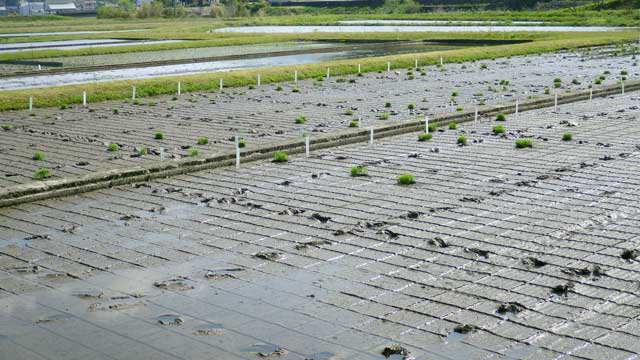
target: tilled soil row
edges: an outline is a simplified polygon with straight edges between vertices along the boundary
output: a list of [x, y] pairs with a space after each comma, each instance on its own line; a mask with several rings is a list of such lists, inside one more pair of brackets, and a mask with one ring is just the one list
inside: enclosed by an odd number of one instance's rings
[[[96, 172], [85, 175], [18, 185], [5, 188], [0, 191], [0, 208], [28, 202], [66, 196], [126, 184], [216, 168], [235, 165], [236, 151], [198, 159], [181, 159], [165, 163], [145, 165]], [[401, 121], [386, 125], [373, 126], [369, 129], [345, 131], [330, 135], [315, 137], [309, 141], [309, 150], [316, 150], [330, 148], [348, 144], [370, 141], [372, 131], [376, 139], [424, 130], [426, 122], [422, 119], [417, 120]], [[478, 116], [487, 117], [496, 115], [500, 113], [509, 114], [515, 113], [517, 107], [519, 112], [587, 100], [591, 97], [604, 97], [622, 93], [623, 89], [622, 85], [609, 85], [594, 90], [580, 91], [564, 95], [548, 96], [544, 98], [496, 106], [486, 106], [478, 108]], [[306, 145], [304, 140], [271, 143], [260, 147], [240, 152], [241, 163], [256, 161], [272, 158], [277, 151], [285, 151], [291, 154], [297, 154], [306, 152]], [[431, 124], [441, 125], [452, 122], [461, 123], [475, 120], [475, 110], [437, 116], [429, 120]], [[624, 84], [624, 91], [635, 91], [640, 89], [640, 81], [630, 81]]]

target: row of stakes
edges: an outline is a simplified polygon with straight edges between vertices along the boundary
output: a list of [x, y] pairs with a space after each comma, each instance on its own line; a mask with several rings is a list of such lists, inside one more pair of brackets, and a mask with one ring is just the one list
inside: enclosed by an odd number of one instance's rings
[[[87, 107], [87, 92], [83, 90], [82, 99], [82, 105]], [[132, 100], [136, 100], [136, 86], [132, 86]], [[33, 111], [33, 97], [29, 97], [29, 111]], [[181, 82], [179, 81], [177, 85], [177, 95], [181, 95]], [[219, 90], [223, 90], [224, 85], [222, 77], [219, 80]], [[296, 69], [294, 72], [294, 82], [297, 83], [298, 81], [298, 72]], [[261, 86], [261, 76], [259, 73], [257, 76], [257, 86]], [[330, 67], [327, 67], [326, 78], [329, 79], [331, 75]], [[387, 62], [387, 71], [391, 71], [391, 62]], [[361, 64], [357, 65], [358, 74], [362, 73], [361, 72]], [[416, 69], [419, 65], [418, 60], [416, 58], [414, 62]], [[440, 57], [440, 65], [443, 65], [443, 57]]]
[[[235, 162], [236, 168], [240, 168], [240, 140], [239, 136], [235, 136]], [[305, 137], [305, 154], [308, 158], [310, 151], [310, 138], [307, 134]], [[558, 107], [558, 94], [556, 90], [554, 93], [554, 111], [557, 111]], [[373, 146], [374, 140], [374, 130], [373, 126], [370, 130], [369, 144]], [[86, 91], [83, 91], [82, 98], [83, 106], [87, 106], [87, 95]], [[518, 117], [519, 113], [519, 99], [516, 99], [515, 108], [515, 116]], [[164, 148], [160, 147], [160, 160], [164, 162], [165, 156]], [[475, 105], [474, 119], [474, 123], [477, 123], [478, 119], [478, 107]], [[132, 85], [132, 100], [136, 100], [136, 87]], [[29, 111], [33, 111], [33, 97], [29, 97]], [[425, 118], [425, 132], [428, 132], [429, 122], [428, 115]], [[179, 81], [177, 85], [177, 95], [181, 95], [181, 82]], [[589, 101], [592, 101], [593, 97], [593, 87], [590, 86]], [[296, 69], [294, 72], [294, 82], [298, 83], [298, 73]], [[624, 81], [621, 81], [621, 92], [623, 96], [625, 92]], [[259, 73], [257, 76], [257, 86], [261, 86], [261, 77]], [[219, 78], [219, 89], [223, 90], [223, 79]], [[391, 71], [391, 62], [387, 62], [387, 72]], [[327, 71], [326, 75], [327, 79], [330, 77], [330, 67], [327, 67]], [[359, 116], [358, 121], [359, 127], [361, 126], [363, 117]], [[361, 74], [361, 64], [358, 64], [358, 74]], [[415, 68], [419, 66], [417, 58], [415, 61]], [[440, 56], [440, 65], [443, 65], [443, 58]], [[453, 110], [453, 101], [450, 106]]]

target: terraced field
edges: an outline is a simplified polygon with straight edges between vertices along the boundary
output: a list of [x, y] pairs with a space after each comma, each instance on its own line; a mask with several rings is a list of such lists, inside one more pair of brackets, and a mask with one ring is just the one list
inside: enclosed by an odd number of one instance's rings
[[[378, 359], [396, 351], [400, 358], [456, 359], [460, 357], [538, 359], [632, 359], [637, 356], [639, 303], [637, 292], [638, 203], [639, 97], [633, 94], [561, 106], [560, 111], [538, 110], [507, 117], [504, 123], [492, 119], [435, 132], [432, 140], [418, 143], [414, 134], [388, 138], [372, 145], [354, 144], [290, 158], [288, 163], [256, 162], [237, 170], [221, 169], [1, 209], [2, 240], [0, 244], [0, 343], [7, 358], [123, 358], [183, 359], [200, 357], [257, 359], [263, 356], [285, 359]], [[404, 172], [415, 175], [416, 185], [399, 186], [395, 178]], [[348, 170], [354, 165], [367, 165], [367, 177], [351, 177]], [[515, 139], [531, 138], [534, 148], [515, 149]], [[491, 133], [497, 123], [507, 128], [503, 136]], [[455, 144], [462, 134], [468, 138], [466, 147]], [[565, 132], [572, 132], [572, 140], [561, 140]]]
[[[636, 78], [638, 73], [633, 55], [615, 55], [608, 48], [582, 53], [568, 53], [532, 56], [464, 64], [448, 64], [441, 70], [435, 67], [423, 68], [425, 75], [415, 70], [365, 75], [361, 77], [335, 78], [322, 82], [302, 81], [296, 84], [267, 85], [252, 89], [235, 89], [212, 93], [200, 93], [144, 99], [137, 102], [108, 102], [63, 109], [37, 109], [32, 113], [21, 111], [3, 113], [3, 124], [11, 126], [9, 130], [0, 132], [0, 187], [33, 182], [33, 174], [40, 167], [50, 168], [54, 178], [74, 176], [92, 172], [160, 161], [160, 148], [164, 148], [167, 159], [188, 156], [194, 147], [202, 157], [233, 149], [233, 138], [237, 135], [246, 140], [248, 150], [267, 143], [299, 138], [305, 133], [311, 136], [346, 129], [354, 119], [362, 118], [361, 126], [383, 123], [390, 120], [412, 119], [419, 115], [433, 115], [472, 109], [477, 104], [492, 105], [512, 101], [516, 98], [542, 97], [547, 87], [553, 94], [555, 77], [562, 79], [560, 92], [586, 88], [599, 76], [606, 76], [603, 84], [615, 84], [621, 77]], [[143, 147], [148, 150], [149, 155], [139, 156], [134, 149]], [[37, 150], [45, 156], [41, 162], [31, 159]], [[119, 144], [118, 152], [106, 151], [110, 143]], [[197, 139], [207, 137], [210, 144], [197, 146]], [[154, 140], [155, 132], [163, 132], [164, 140]], [[295, 124], [295, 118], [306, 117], [304, 124]], [[408, 110], [409, 104], [415, 105], [413, 110]]]

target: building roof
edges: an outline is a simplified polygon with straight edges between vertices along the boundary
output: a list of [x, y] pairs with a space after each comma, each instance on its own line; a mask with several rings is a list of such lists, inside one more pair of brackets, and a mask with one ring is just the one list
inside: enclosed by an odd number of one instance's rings
[[75, 4], [72, 2], [68, 2], [70, 3], [56, 4], [49, 4], [47, 5], [49, 10], [75, 10], [76, 8]]

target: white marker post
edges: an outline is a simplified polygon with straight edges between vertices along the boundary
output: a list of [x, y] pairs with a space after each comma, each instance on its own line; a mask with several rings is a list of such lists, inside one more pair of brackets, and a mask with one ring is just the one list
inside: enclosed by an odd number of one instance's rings
[[331, 68], [327, 67], [326, 78], [329, 79], [330, 77], [330, 69]]
[[358, 74], [362, 73], [361, 72], [361, 64], [358, 64]]
[[163, 161], [164, 161], [165, 157], [165, 154], [164, 149], [162, 146], [160, 149], [160, 160]]
[[589, 101], [591, 102], [593, 98], [593, 87], [590, 88]]
[[557, 111], [558, 105], [558, 96], [557, 92], [555, 92], [554, 107], [554, 111]]
[[372, 126], [370, 129], [370, 137], [369, 144], [372, 145], [374, 144], [374, 129]]
[[298, 81], [298, 73], [296, 69], [294, 72], [294, 83], [297, 83]]
[[478, 108], [476, 105], [475, 110], [474, 119], [474, 123], [476, 123], [477, 125], [478, 119]]
[[235, 139], [236, 157], [236, 168], [239, 169], [240, 167], [240, 149], [239, 142], [239, 138], [236, 134]]
[[87, 103], [87, 95], [86, 91], [83, 91], [82, 102], [83, 102], [83, 106], [86, 107]]
[[38, 70], [42, 70], [40, 63], [39, 65], [38, 63]]
[[222, 91], [223, 89], [223, 80], [221, 77], [219, 80], [219, 90]]
[[414, 64], [416, 66], [414, 66], [416, 70], [418, 67], [418, 61], [419, 60], [415, 59]]
[[441, 55], [440, 60], [440, 65], [443, 66], [443, 58]]
[[391, 68], [391, 63], [389, 62], [387, 62], [387, 72], [390, 72]]
[[425, 133], [428, 133], [429, 131], [429, 120], [428, 116], [425, 116]]
[[260, 86], [261, 84], [261, 76], [259, 73], [257, 76], [257, 86]]
[[136, 87], [134, 86], [132, 86], [132, 100], [135, 100], [136, 98]]
[[305, 138], [305, 153], [306, 157], [309, 157], [310, 151], [310, 139], [309, 135], [306, 135]]
[[181, 95], [181, 83], [179, 80], [178, 84], [177, 95]]
[[33, 97], [29, 97], [29, 111], [32, 112], [33, 110]]

